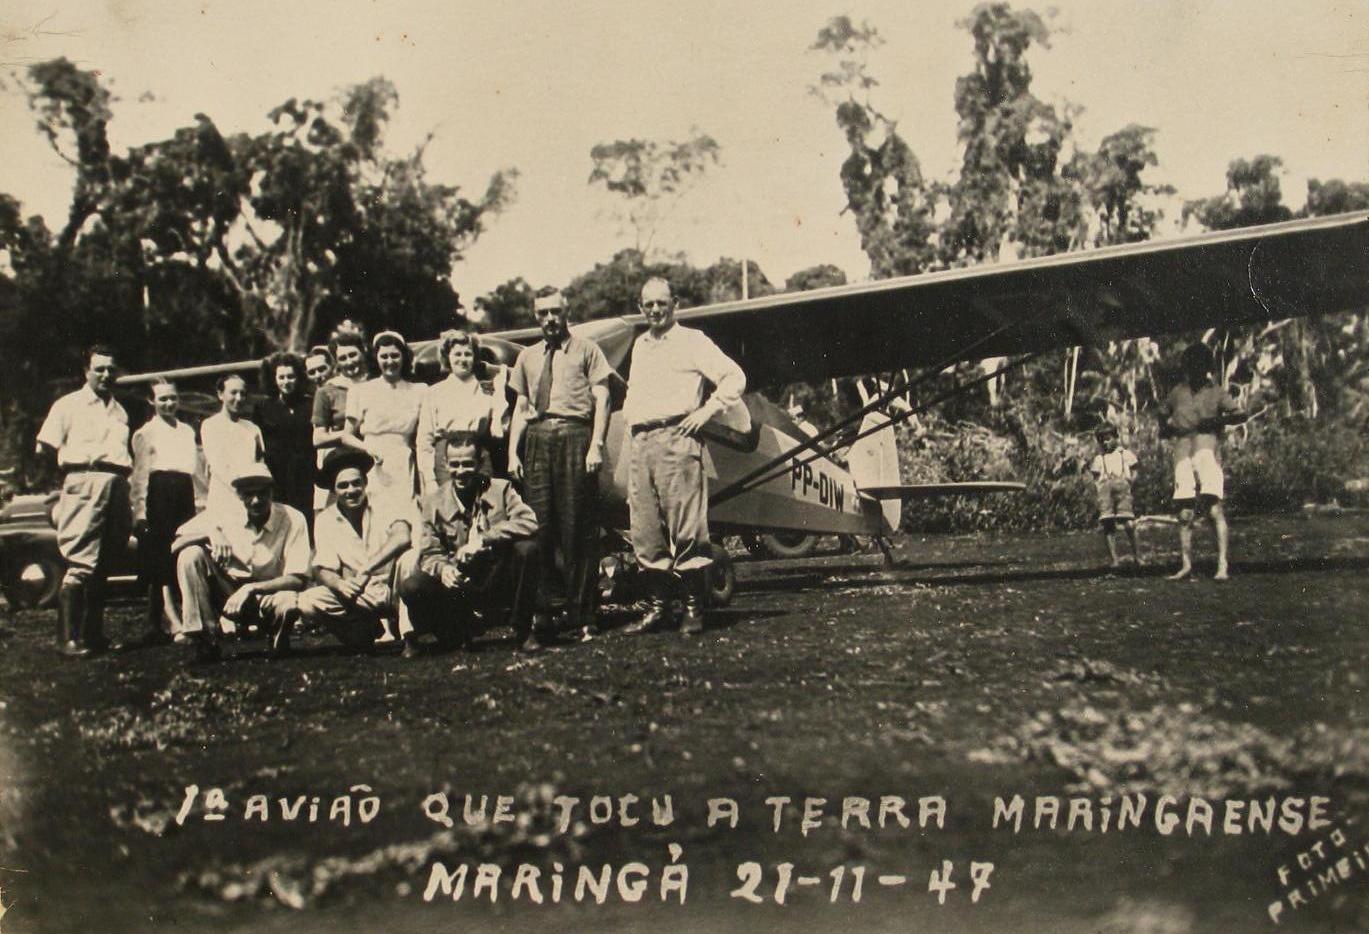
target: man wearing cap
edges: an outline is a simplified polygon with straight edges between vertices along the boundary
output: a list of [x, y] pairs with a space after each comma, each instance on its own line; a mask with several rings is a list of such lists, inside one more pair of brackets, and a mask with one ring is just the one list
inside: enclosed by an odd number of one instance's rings
[[[629, 386], [623, 411], [630, 435], [629, 505], [631, 514], [631, 539], [636, 558], [650, 584], [649, 613], [625, 630], [632, 635], [665, 627], [671, 620], [671, 595], [677, 583], [684, 591], [685, 612], [680, 632], [691, 635], [702, 631], [706, 572], [712, 561], [709, 549], [707, 480], [700, 431], [711, 419], [739, 404], [747, 382], [742, 369], [702, 332], [675, 324], [676, 303], [667, 280], [657, 277], [643, 284], [639, 306], [649, 330], [637, 338], [633, 348]], [[710, 396], [705, 394], [706, 383], [714, 387]]]
[[[335, 502], [318, 515], [315, 524], [315, 551], [312, 564], [316, 585], [299, 594], [300, 617], [321, 624], [347, 646], [369, 647], [382, 632], [386, 620], [398, 620], [394, 581], [400, 556], [409, 551], [414, 521], [409, 516], [385, 512], [371, 502], [367, 492], [367, 475], [374, 462], [366, 452], [339, 447], [326, 456], [315, 482], [336, 494]], [[288, 626], [278, 645], [281, 650], [288, 649]]]
[[267, 467], [258, 461], [244, 465], [231, 482], [243, 509], [208, 509], [180, 527], [172, 547], [182, 599], [182, 631], [196, 636], [199, 660], [212, 661], [219, 657], [220, 616], [236, 624], [265, 626], [274, 650], [298, 614], [298, 591], [306, 584], [311, 560], [306, 520], [294, 507], [272, 502], [273, 479]]
[[416, 655], [418, 633], [435, 633], [440, 642], [462, 644], [470, 641], [475, 610], [491, 608], [507, 599], [510, 603], [509, 620], [528, 651], [540, 648], [527, 619], [533, 583], [528, 565], [535, 548], [536, 516], [507, 480], [488, 477], [480, 472], [482, 436], [459, 431], [448, 439], [445, 457], [449, 478], [423, 500], [416, 569], [405, 578], [399, 590], [413, 628], [405, 634], [406, 656]]
[[68, 565], [59, 591], [59, 651], [71, 657], [84, 657], [109, 648], [103, 633], [103, 613], [108, 562], [117, 550], [126, 546], [131, 525], [128, 479], [132, 468], [127, 412], [112, 396], [117, 367], [112, 349], [98, 344], [85, 351], [85, 386], [56, 400], [36, 436], [36, 450], [40, 457], [54, 456], [62, 476], [61, 491], [53, 513], [59, 551]]
[[[519, 352], [509, 382], [518, 397], [510, 435], [509, 472], [516, 479], [523, 479], [525, 496], [538, 517], [538, 587], [532, 641], [548, 629], [547, 611], [557, 575], [558, 553], [569, 628], [595, 629], [594, 608], [598, 568], [598, 471], [602, 463], [609, 404], [609, 381], [614, 372], [598, 344], [569, 334], [566, 301], [559, 291], [536, 299], [534, 309], [545, 339]], [[519, 443], [525, 444], [520, 458]]]

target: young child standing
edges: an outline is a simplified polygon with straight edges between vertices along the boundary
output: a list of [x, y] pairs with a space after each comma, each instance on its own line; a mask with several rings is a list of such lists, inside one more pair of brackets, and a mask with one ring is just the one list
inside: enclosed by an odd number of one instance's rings
[[1137, 536], [1132, 495], [1132, 478], [1137, 459], [1133, 452], [1121, 446], [1117, 429], [1109, 424], [1097, 430], [1096, 435], [1101, 451], [1092, 461], [1090, 470], [1095, 479], [1101, 526], [1113, 568], [1119, 567], [1121, 562], [1116, 543], [1116, 527], [1121, 525], [1129, 538], [1135, 562], [1139, 566], [1143, 563]]

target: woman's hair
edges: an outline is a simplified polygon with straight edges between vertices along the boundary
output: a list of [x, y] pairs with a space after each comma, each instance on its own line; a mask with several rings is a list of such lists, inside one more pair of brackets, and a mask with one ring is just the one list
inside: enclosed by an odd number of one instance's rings
[[379, 372], [378, 356], [380, 349], [389, 346], [398, 348], [401, 352], [403, 361], [401, 374], [405, 376], [410, 375], [412, 369], [413, 355], [412, 351], [402, 336], [394, 331], [387, 330], [379, 333], [372, 340], [372, 357]]
[[296, 375], [296, 395], [302, 395], [307, 391], [308, 381], [304, 359], [296, 353], [283, 351], [272, 354], [263, 361], [261, 368], [262, 391], [273, 395], [277, 390], [275, 379], [276, 370], [283, 366], [289, 367]]
[[330, 368], [335, 367], [336, 363], [333, 353], [326, 344], [313, 345], [304, 356], [306, 364], [309, 357], [317, 355], [325, 358]]
[[245, 388], [246, 384], [246, 379], [240, 373], [229, 373], [221, 376], [216, 383], [217, 393], [222, 393], [230, 381], [237, 380], [242, 381]]
[[363, 359], [370, 357], [367, 336], [360, 326], [349, 320], [343, 320], [335, 329], [330, 336], [327, 346], [333, 361], [336, 365], [339, 347], [349, 346], [358, 348], [361, 352]]
[[469, 347], [475, 359], [475, 365], [472, 372], [478, 373], [481, 367], [479, 356], [479, 338], [474, 334], [465, 330], [451, 330], [443, 332], [441, 336], [439, 359], [441, 369], [445, 372], [450, 372], [449, 355], [452, 347], [458, 345], [464, 345]]

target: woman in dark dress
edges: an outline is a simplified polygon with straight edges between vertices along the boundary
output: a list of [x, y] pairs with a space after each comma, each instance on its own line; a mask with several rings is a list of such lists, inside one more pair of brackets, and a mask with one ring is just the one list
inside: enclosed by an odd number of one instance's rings
[[268, 396], [257, 408], [257, 421], [262, 433], [265, 447], [264, 459], [275, 481], [274, 490], [276, 499], [300, 511], [312, 526], [313, 504], [314, 452], [311, 421], [312, 405], [303, 358], [294, 353], [277, 353], [267, 358], [262, 367], [262, 382]]

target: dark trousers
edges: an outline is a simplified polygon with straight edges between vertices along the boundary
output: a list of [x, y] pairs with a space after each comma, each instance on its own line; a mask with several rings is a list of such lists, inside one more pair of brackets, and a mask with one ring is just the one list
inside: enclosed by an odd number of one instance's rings
[[[525, 638], [531, 627], [530, 612], [534, 594], [535, 578], [532, 572], [537, 548], [535, 541], [526, 540], [496, 546], [492, 560], [498, 565], [487, 573], [478, 575], [484, 585], [449, 590], [436, 578], [419, 568], [399, 584], [399, 594], [409, 613], [410, 621], [416, 632], [435, 634], [441, 642], [467, 642], [474, 634], [474, 613], [478, 611], [487, 616], [508, 606], [507, 621], [521, 638]], [[494, 625], [504, 620], [495, 619]]]
[[171, 555], [170, 547], [178, 528], [195, 515], [193, 479], [189, 474], [173, 471], [153, 471], [148, 478], [145, 509], [147, 528], [138, 543], [140, 582], [146, 589], [176, 584], [175, 563]]
[[[538, 517], [538, 580], [537, 609], [548, 609], [553, 591], [561, 590], [574, 625], [593, 616], [598, 572], [598, 477], [585, 470], [585, 459], [591, 441], [592, 427], [580, 422], [552, 418], [532, 423], [525, 436], [524, 470], [524, 498]], [[561, 576], [558, 582], [558, 553]]]

